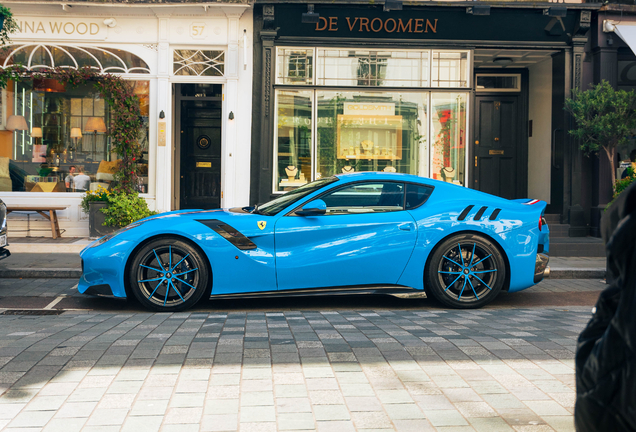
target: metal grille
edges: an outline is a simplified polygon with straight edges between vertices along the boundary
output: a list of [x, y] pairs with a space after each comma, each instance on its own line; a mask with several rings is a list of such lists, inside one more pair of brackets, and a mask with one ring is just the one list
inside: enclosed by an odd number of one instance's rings
[[62, 310], [19, 310], [16, 309], [12, 310], [7, 310], [1, 313], [0, 315], [22, 315], [39, 316], [60, 315], [66, 311]]
[[174, 75], [197, 76], [224, 76], [224, 60], [225, 52], [214, 50], [174, 50], [173, 55], [173, 69]]

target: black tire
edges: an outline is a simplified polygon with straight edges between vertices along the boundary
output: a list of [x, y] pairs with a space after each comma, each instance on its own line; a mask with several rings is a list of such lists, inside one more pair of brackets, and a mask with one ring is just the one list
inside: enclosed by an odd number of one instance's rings
[[429, 259], [425, 269], [425, 288], [433, 297], [446, 306], [460, 309], [479, 308], [493, 301], [505, 285], [506, 277], [506, 266], [504, 258], [496, 245], [490, 240], [475, 234], [459, 234], [450, 237], [439, 244]]
[[208, 284], [210, 279], [207, 259], [199, 249], [180, 239], [168, 237], [162, 237], [151, 241], [138, 250], [130, 262], [129, 275], [129, 289], [143, 306], [154, 311], [167, 312], [173, 312], [185, 310], [194, 306], [208, 290]]

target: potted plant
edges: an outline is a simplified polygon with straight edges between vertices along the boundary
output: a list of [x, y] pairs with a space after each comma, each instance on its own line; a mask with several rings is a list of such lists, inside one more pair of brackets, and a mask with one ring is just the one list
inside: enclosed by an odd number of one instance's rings
[[157, 214], [156, 212], [149, 210], [146, 200], [135, 193], [117, 192], [107, 194], [107, 206], [99, 211], [105, 216], [104, 222], [107, 226], [116, 229], [127, 225], [143, 218]]
[[102, 210], [108, 207], [109, 203], [109, 199], [111, 192], [99, 185], [96, 190], [86, 192], [86, 194], [82, 197], [81, 206], [85, 213], [89, 214], [89, 237], [100, 237], [108, 234], [114, 231], [117, 227], [105, 226], [106, 217]]

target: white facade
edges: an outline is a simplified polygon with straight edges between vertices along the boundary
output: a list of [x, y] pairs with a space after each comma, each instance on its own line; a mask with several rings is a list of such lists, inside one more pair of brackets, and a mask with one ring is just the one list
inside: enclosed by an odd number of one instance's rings
[[[31, 43], [114, 49], [130, 52], [144, 60], [150, 68], [150, 74], [138, 75], [128, 74], [121, 77], [150, 80], [148, 175], [148, 194], [143, 194], [152, 209], [162, 212], [175, 209], [178, 193], [175, 189], [180, 167], [175, 165], [175, 126], [173, 86], [177, 83], [200, 83], [221, 84], [223, 89], [221, 164], [221, 206], [228, 207], [247, 204], [249, 199], [251, 138], [253, 17], [251, 7], [246, 4], [169, 5], [91, 4], [74, 5], [5, 3], [12, 11], [22, 31], [12, 36], [12, 42], [17, 45]], [[0, 197], [8, 205], [46, 205], [67, 207], [65, 211], [57, 211], [64, 237], [88, 237], [88, 217], [80, 207], [82, 193], [0, 192]], [[175, 49], [206, 50], [221, 50], [225, 52], [223, 76], [187, 76], [174, 74], [173, 53]], [[34, 214], [29, 215], [29, 231], [27, 232], [27, 215], [14, 213], [9, 216], [10, 236], [51, 236], [50, 222]], [[166, 146], [159, 145], [159, 128], [166, 131]], [[234, 113], [234, 119], [229, 119], [229, 112]], [[158, 118], [163, 110], [165, 118]], [[165, 121], [165, 130], [160, 121]]]

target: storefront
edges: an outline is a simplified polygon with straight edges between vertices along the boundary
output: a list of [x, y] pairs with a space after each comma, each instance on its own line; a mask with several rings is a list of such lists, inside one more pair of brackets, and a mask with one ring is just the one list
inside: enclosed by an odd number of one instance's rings
[[383, 171], [414, 174], [450, 182], [510, 198], [531, 196], [549, 201], [555, 213], [567, 212], [564, 194], [565, 174], [553, 172], [569, 143], [561, 125], [565, 121], [562, 104], [582, 68], [573, 41], [586, 35], [591, 13], [582, 5], [554, 7], [523, 4], [513, 7], [484, 6], [476, 11], [472, 7], [414, 6], [405, 2], [402, 10], [385, 11], [382, 5], [314, 4], [315, 23], [302, 22], [308, 5], [265, 2], [255, 5], [255, 71], [255, 90], [252, 141], [252, 203], [257, 203], [318, 178], [346, 172]]
[[[39, 5], [35, 14], [31, 3], [8, 3], [20, 28], [12, 37], [12, 44], [1, 57], [1, 68], [19, 64], [32, 71], [56, 68], [90, 68], [99, 74], [115, 74], [128, 81], [139, 98], [143, 125], [139, 140], [142, 150], [138, 189], [153, 210], [166, 211], [182, 208], [211, 208], [248, 202], [250, 177], [238, 175], [242, 171], [249, 171], [249, 133], [251, 120], [252, 48], [252, 13], [248, 2], [217, 3], [209, 5], [131, 3], [123, 7], [90, 3], [80, 6], [53, 4]], [[117, 181], [112, 174], [120, 156], [114, 150], [109, 132], [115, 107], [89, 82], [74, 86], [48, 78], [9, 83], [2, 93], [2, 130], [0, 134], [0, 196], [9, 205], [52, 205], [65, 207], [58, 215], [64, 236], [87, 236], [88, 230], [87, 215], [81, 210], [80, 201], [85, 191], [111, 187]], [[13, 235], [50, 236], [49, 222], [32, 214], [11, 213], [10, 224]]]

